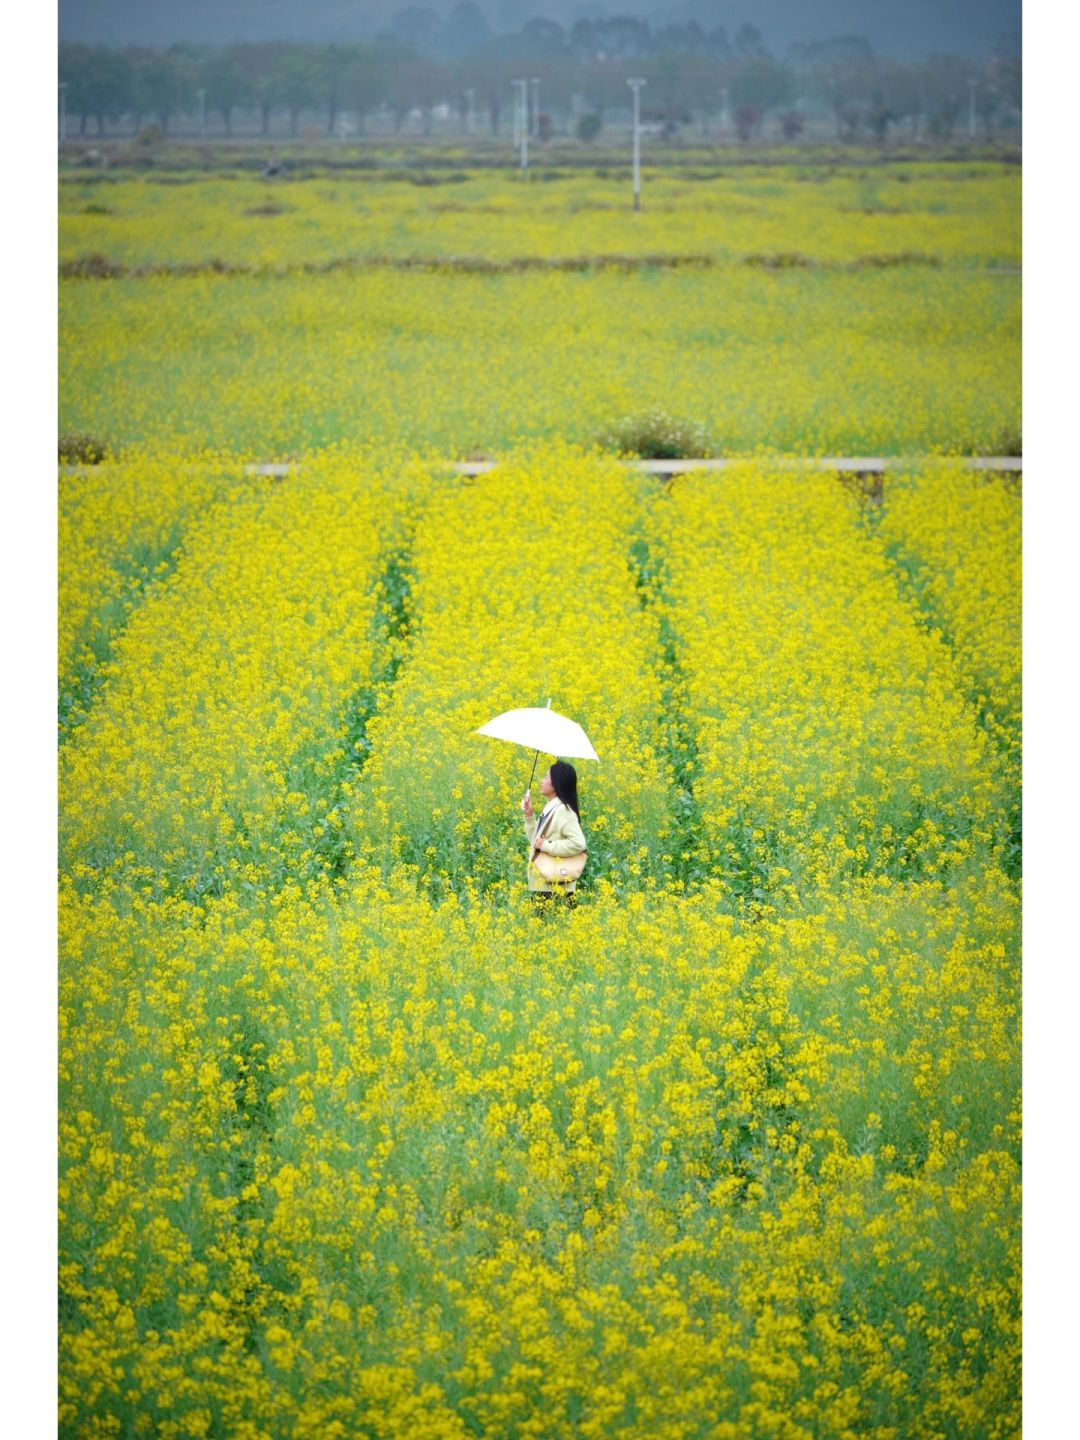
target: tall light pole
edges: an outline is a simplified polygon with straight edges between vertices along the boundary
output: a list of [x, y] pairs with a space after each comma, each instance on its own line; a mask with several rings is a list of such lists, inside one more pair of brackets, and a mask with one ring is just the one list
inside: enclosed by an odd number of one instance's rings
[[66, 96], [67, 82], [59, 82], [59, 89], [60, 114], [59, 133], [59, 144], [62, 145], [66, 140]]
[[205, 138], [205, 98], [206, 92], [204, 88], [199, 88], [196, 92], [198, 103], [198, 116], [199, 132], [200, 138]]
[[640, 89], [647, 82], [642, 78], [632, 78], [627, 81], [633, 92], [633, 208], [635, 212], [640, 210], [640, 105], [639, 101]]
[[974, 141], [976, 137], [976, 107], [975, 98], [977, 83], [977, 79], [971, 78], [968, 80], [969, 90], [969, 139]]
[[527, 178], [528, 162], [528, 79], [517, 79], [512, 82], [518, 88], [520, 115], [518, 130], [520, 141], [520, 163], [523, 178]]
[[474, 100], [475, 92], [474, 88], [470, 87], [465, 91], [467, 102], [467, 133], [471, 136], [474, 132]]
[[721, 101], [721, 117], [720, 121], [721, 135], [726, 137], [728, 120], [728, 91], [726, 87], [721, 89], [720, 93]]
[[530, 133], [535, 136], [539, 136], [539, 88], [540, 82], [539, 78], [533, 77], [530, 82], [533, 94], [532, 105], [532, 123], [530, 127]]

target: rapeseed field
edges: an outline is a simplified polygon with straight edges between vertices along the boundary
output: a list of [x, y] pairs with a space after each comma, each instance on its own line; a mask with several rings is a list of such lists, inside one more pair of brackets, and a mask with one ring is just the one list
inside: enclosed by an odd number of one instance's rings
[[65, 175], [59, 193], [59, 258], [63, 266], [95, 253], [128, 267], [161, 267], [218, 263], [268, 271], [375, 257], [444, 261], [483, 258], [507, 262], [524, 257], [691, 255], [730, 261], [771, 254], [836, 265], [904, 253], [950, 263], [1016, 266], [1020, 258], [1020, 173], [1016, 167], [977, 161], [963, 166], [919, 163], [885, 167], [780, 166], [710, 171], [644, 171], [645, 209], [629, 216], [626, 176], [537, 170], [527, 184], [502, 172], [435, 172], [421, 185], [364, 171], [310, 175], [299, 169], [269, 184], [250, 174], [124, 177]]
[[986, 164], [840, 172], [786, 168], [716, 178], [656, 177], [637, 216], [615, 180], [576, 176], [526, 185], [498, 174], [428, 188], [371, 179], [301, 178], [271, 185], [252, 178], [158, 177], [93, 184], [73, 177], [61, 186], [61, 430], [93, 433], [112, 446], [158, 443], [196, 456], [208, 445], [275, 459], [337, 442], [434, 446], [447, 453], [500, 450], [540, 436], [589, 442], [625, 417], [656, 407], [705, 425], [719, 453], [862, 454], [998, 452], [1019, 433], [1020, 311], [1018, 178], [1014, 169]]
[[[59, 474], [59, 1432], [66, 1437], [698, 1440], [1013, 1437], [1021, 1431], [1021, 861], [1020, 484], [949, 459], [1018, 426], [1018, 289], [1015, 181], [990, 166], [855, 175], [773, 170], [705, 181], [657, 176], [635, 253], [706, 256], [696, 266], [501, 270], [302, 269], [365, 248], [388, 259], [476, 254], [496, 262], [628, 251], [610, 184], [577, 175], [525, 188], [491, 175], [435, 188], [310, 178], [274, 188], [241, 178], [63, 184], [60, 259], [97, 251], [136, 273], [61, 278], [61, 424], [108, 439], [108, 461]], [[500, 710], [546, 703], [583, 724], [601, 760], [576, 762], [589, 861], [573, 907], [537, 912], [527, 894], [521, 801], [533, 754], [474, 733]], [[724, 471], [654, 479], [593, 444], [597, 430], [652, 403], [703, 424], [742, 459]], [[779, 458], [843, 450], [922, 454], [869, 490]], [[446, 462], [470, 449], [499, 456], [491, 472], [462, 476]], [[770, 271], [744, 258], [784, 250], [815, 261]], [[281, 478], [250, 469], [272, 455], [301, 461]], [[853, 269], [860, 256], [896, 250], [908, 260]], [[170, 271], [219, 257], [218, 274]]]

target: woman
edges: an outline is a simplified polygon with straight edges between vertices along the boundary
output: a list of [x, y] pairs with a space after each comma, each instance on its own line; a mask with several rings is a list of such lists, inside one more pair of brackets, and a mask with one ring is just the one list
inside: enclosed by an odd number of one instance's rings
[[537, 851], [551, 856], [564, 857], [579, 855], [588, 849], [580, 823], [576, 770], [569, 763], [556, 761], [541, 779], [540, 789], [547, 802], [539, 818], [535, 816], [529, 791], [525, 793], [522, 803], [529, 849], [528, 884], [531, 897], [539, 904], [549, 904], [554, 894], [565, 894], [569, 907], [576, 903], [574, 895], [576, 880], [549, 882], [531, 861]]

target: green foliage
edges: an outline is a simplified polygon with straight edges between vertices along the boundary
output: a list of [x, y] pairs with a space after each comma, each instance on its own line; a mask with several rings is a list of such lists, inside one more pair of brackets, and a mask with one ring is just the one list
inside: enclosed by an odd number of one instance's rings
[[58, 445], [58, 460], [60, 464], [95, 465], [102, 463], [107, 457], [109, 450], [108, 443], [99, 437], [87, 433], [69, 432], [60, 435]]
[[662, 409], [656, 408], [626, 417], [598, 433], [595, 441], [601, 448], [636, 455], [646, 459], [700, 458], [715, 454], [715, 444], [706, 425], [699, 421], [671, 414]]

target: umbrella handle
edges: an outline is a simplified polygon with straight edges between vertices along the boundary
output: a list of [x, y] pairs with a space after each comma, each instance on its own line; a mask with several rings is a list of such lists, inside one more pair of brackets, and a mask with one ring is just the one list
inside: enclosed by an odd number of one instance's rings
[[534, 759], [532, 771], [530, 777], [528, 788], [531, 793], [531, 788], [538, 759], [539, 750], [534, 752]]

